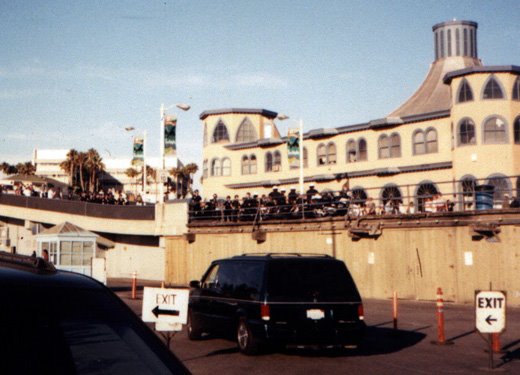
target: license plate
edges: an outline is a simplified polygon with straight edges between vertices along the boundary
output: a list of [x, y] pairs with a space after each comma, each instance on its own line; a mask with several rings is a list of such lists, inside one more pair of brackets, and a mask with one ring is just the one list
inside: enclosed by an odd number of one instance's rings
[[325, 313], [324, 310], [320, 309], [310, 309], [308, 310], [307, 311], [307, 318], [315, 320], [323, 319], [325, 317]]

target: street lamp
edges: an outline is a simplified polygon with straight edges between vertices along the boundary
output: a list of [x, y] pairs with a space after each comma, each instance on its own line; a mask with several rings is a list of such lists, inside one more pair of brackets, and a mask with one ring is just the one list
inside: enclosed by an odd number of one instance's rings
[[[166, 166], [165, 163], [165, 129], [166, 113], [170, 108], [176, 107], [183, 111], [187, 111], [192, 107], [188, 104], [184, 103], [177, 103], [177, 104], [166, 107], [162, 103], [160, 109], [160, 118], [161, 124], [160, 122], [161, 136], [161, 148], [160, 146], [161, 154], [161, 168], [160, 175], [161, 179], [160, 190], [159, 192], [160, 196], [158, 200], [160, 203], [164, 203], [164, 183]], [[175, 137], [175, 143], [176, 141], [176, 135]]]

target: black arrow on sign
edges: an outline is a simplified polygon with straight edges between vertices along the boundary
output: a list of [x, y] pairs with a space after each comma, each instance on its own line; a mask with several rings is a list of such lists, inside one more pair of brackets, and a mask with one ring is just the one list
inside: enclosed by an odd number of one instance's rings
[[490, 315], [484, 320], [490, 325], [492, 325], [491, 321], [492, 322], [496, 322], [497, 320], [496, 318], [492, 318], [492, 316]]
[[152, 311], [153, 314], [157, 317], [160, 315], [166, 315], [179, 316], [180, 312], [177, 310], [164, 310], [159, 308], [159, 306], [156, 306]]

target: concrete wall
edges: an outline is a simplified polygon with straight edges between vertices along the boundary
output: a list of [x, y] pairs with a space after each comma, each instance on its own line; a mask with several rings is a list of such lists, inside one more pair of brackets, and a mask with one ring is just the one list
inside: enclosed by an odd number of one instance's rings
[[[170, 237], [166, 239], [166, 282], [181, 284], [200, 278], [212, 260], [250, 252], [305, 252], [334, 255], [346, 262], [363, 296], [371, 298], [390, 298], [394, 289], [400, 298], [426, 300], [435, 300], [437, 287], [442, 287], [446, 300], [472, 304], [475, 290], [492, 288], [507, 291], [509, 305], [520, 305], [520, 249], [517, 245], [520, 229], [518, 219], [498, 215], [479, 216], [475, 215], [462, 216], [452, 215], [447, 218], [441, 216], [368, 220], [365, 224], [382, 226], [380, 237], [353, 239], [348, 230], [357, 224], [340, 221], [294, 224], [263, 225], [262, 229], [267, 231], [265, 242], [259, 243], [251, 237], [252, 225], [239, 227], [229, 226], [193, 227], [189, 230], [195, 234], [195, 242], [189, 243], [184, 237]], [[500, 234], [488, 240], [484, 238], [475, 241], [471, 225], [487, 222], [500, 223]]]
[[106, 261], [106, 265], [107, 277], [112, 278], [128, 278], [132, 277], [132, 273], [136, 270], [138, 279], [152, 280], [156, 280], [160, 281], [164, 280], [164, 248], [159, 247], [141, 246], [122, 244], [117, 244], [114, 248], [107, 251], [105, 255]]

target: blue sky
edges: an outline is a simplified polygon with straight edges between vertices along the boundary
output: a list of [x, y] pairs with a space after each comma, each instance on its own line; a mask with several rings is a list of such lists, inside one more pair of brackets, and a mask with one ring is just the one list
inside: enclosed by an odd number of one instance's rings
[[[202, 148], [200, 112], [210, 109], [236, 107], [263, 108], [303, 119], [305, 130], [354, 124], [384, 117], [408, 98], [421, 84], [433, 59], [432, 25], [456, 18], [478, 22], [478, 53], [485, 65], [520, 65], [520, 1], [288, 1], [217, 1], [144, 0], [140, 1], [26, 1], [0, 0], [0, 161], [17, 162], [30, 160], [33, 148], [97, 149], [103, 157], [131, 157], [131, 135], [124, 130], [128, 125], [148, 132], [148, 155], [159, 156], [160, 104], [190, 103], [192, 110], [178, 114], [178, 155], [181, 160], [201, 165]], [[283, 134], [291, 123], [278, 123]]]

